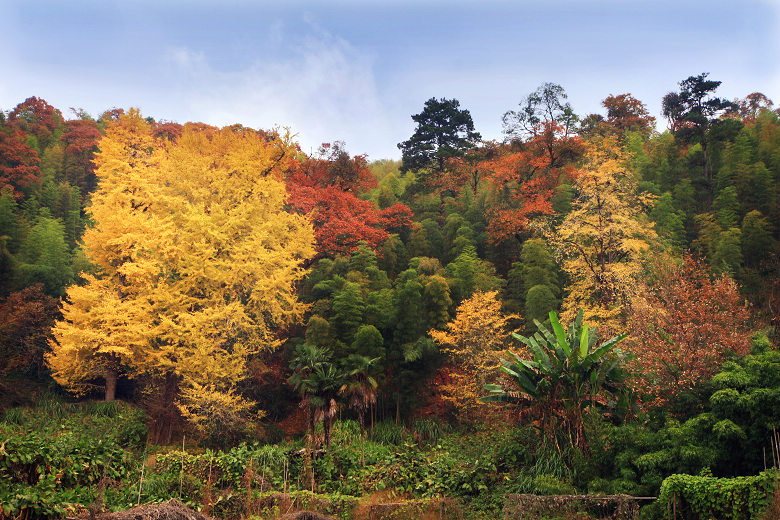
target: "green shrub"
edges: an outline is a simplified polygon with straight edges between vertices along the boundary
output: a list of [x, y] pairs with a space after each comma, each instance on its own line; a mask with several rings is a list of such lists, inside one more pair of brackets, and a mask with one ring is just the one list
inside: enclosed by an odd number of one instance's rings
[[531, 426], [507, 429], [501, 433], [492, 445], [497, 466], [502, 471], [513, 472], [517, 470], [521, 467], [533, 464], [535, 459], [535, 454], [539, 448], [540, 439], [539, 438], [538, 430]]
[[769, 498], [774, 490], [780, 476], [780, 472], [776, 470], [769, 470], [754, 476], [730, 478], [718, 478], [706, 476], [697, 476], [678, 474], [667, 477], [663, 482], [658, 500], [661, 505], [670, 504], [676, 500], [676, 512], [683, 518], [717, 518], [721, 520], [749, 520], [759, 518], [767, 506]]
[[375, 441], [383, 444], [400, 445], [406, 440], [407, 434], [403, 427], [392, 421], [381, 421], [375, 425], [370, 434], [370, 438]]
[[123, 409], [123, 404], [119, 401], [94, 401], [89, 403], [84, 404], [83, 407], [84, 412], [91, 415], [109, 418], [115, 418], [119, 416]]
[[280, 490], [284, 484], [284, 469], [288, 468], [288, 480], [292, 474], [290, 467], [290, 458], [287, 446], [271, 445], [249, 445], [242, 443], [226, 452], [207, 450], [203, 453], [196, 454], [179, 451], [173, 451], [156, 455], [155, 464], [157, 472], [175, 475], [190, 475], [204, 483], [208, 480], [211, 473], [211, 482], [215, 488], [241, 491], [246, 489], [248, 477], [259, 478]]
[[35, 408], [15, 408], [7, 410], [0, 421], [0, 503], [3, 509], [0, 518], [21, 516], [29, 519], [71, 516], [79, 508], [83, 508], [96, 500], [99, 487], [105, 489], [105, 506], [111, 508], [126, 508], [137, 501], [140, 455], [134, 451], [144, 445], [146, 437], [145, 414], [137, 408], [122, 402], [69, 404], [54, 394], [45, 394]]
[[439, 440], [442, 435], [447, 431], [447, 428], [438, 421], [431, 418], [421, 418], [415, 420], [411, 426], [411, 430], [415, 439], [419, 443], [434, 443]]
[[3, 413], [2, 422], [4, 426], [21, 426], [26, 421], [26, 416], [25, 409], [20, 407], [16, 407], [7, 410]]
[[540, 495], [556, 495], [575, 494], [576, 490], [571, 483], [561, 479], [554, 475], [550, 474], [542, 474], [533, 478], [533, 493]]
[[68, 414], [68, 407], [60, 398], [55, 395], [45, 394], [47, 395], [40, 396], [36, 406], [36, 412], [50, 419], [55, 421], [64, 419]]

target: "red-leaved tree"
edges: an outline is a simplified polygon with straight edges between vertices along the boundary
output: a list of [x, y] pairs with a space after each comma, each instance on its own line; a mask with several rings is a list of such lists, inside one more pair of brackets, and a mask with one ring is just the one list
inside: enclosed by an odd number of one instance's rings
[[183, 129], [183, 125], [177, 123], [164, 121], [154, 123], [153, 128], [153, 136], [173, 141], [177, 140], [182, 135]]
[[25, 134], [16, 128], [0, 126], [0, 189], [6, 186], [12, 187], [14, 199], [20, 200], [25, 195], [20, 190], [39, 180], [40, 171], [38, 154], [25, 143]]
[[0, 376], [15, 372], [40, 377], [44, 367], [44, 354], [48, 349], [48, 342], [52, 335], [51, 329], [59, 315], [59, 300], [43, 293], [43, 284], [36, 284], [17, 292], [11, 293], [5, 301], [0, 304]]
[[614, 128], [621, 134], [627, 131], [638, 132], [646, 136], [652, 131], [655, 125], [655, 118], [650, 115], [645, 104], [635, 98], [630, 93], [616, 95], [610, 95], [602, 101], [602, 105], [607, 109], [607, 118], [606, 123]]
[[93, 157], [98, 148], [97, 144], [101, 137], [97, 124], [93, 119], [74, 119], [65, 122], [66, 129], [63, 139], [65, 143], [66, 163], [66, 177], [70, 183], [79, 187], [82, 194], [93, 191], [96, 186], [97, 180], [94, 173]]
[[390, 232], [399, 231], [412, 223], [412, 212], [407, 206], [397, 203], [380, 211], [371, 201], [360, 199], [358, 195], [376, 186], [376, 180], [369, 170], [365, 156], [360, 155], [352, 157], [343, 149], [343, 143], [321, 146], [318, 156], [305, 158], [292, 164], [287, 176], [288, 202], [293, 211], [309, 216], [314, 224], [318, 253], [328, 255], [352, 252], [362, 240], [375, 249], [389, 237]]
[[39, 151], [43, 152], [48, 145], [53, 141], [55, 131], [62, 124], [63, 118], [61, 112], [57, 109], [50, 105], [45, 100], [32, 96], [16, 106], [8, 115], [8, 124], [14, 127], [28, 135], [34, 136], [38, 143]]
[[639, 389], [647, 406], [660, 406], [706, 381], [719, 370], [725, 359], [732, 354], [744, 355], [749, 352], [750, 312], [733, 279], [725, 275], [714, 279], [706, 264], [688, 255], [681, 265], [659, 262], [655, 270], [656, 281], [638, 298], [634, 299], [629, 320], [631, 331], [629, 343], [635, 357], [635, 370]]

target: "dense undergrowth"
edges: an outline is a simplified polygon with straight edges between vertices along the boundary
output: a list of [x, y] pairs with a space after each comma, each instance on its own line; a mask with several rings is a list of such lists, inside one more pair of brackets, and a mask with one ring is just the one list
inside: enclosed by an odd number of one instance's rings
[[136, 407], [119, 402], [101, 402], [77, 404], [66, 403], [55, 395], [42, 397], [35, 408], [13, 408], [6, 411], [0, 424], [0, 503], [3, 517], [22, 518], [60, 517], [79, 508], [99, 501], [99, 489], [109, 484], [111, 498], [117, 507], [128, 505], [130, 500], [114, 499], [114, 490], [131, 481], [137, 470], [138, 462], [137, 454], [142, 448], [146, 437], [145, 414]]
[[[467, 518], [500, 518], [505, 493], [563, 494], [597, 492], [656, 496], [662, 489], [663, 499], [642, 509], [643, 518], [662, 518], [673, 492], [689, 511], [705, 511], [708, 503], [701, 495], [700, 480], [714, 489], [722, 486], [711, 470], [728, 472], [732, 443], [711, 433], [724, 420], [724, 406], [718, 406], [684, 422], [670, 421], [657, 428], [650, 423], [615, 426], [593, 416], [587, 420], [592, 444], [588, 455], [575, 450], [558, 450], [532, 426], [483, 426], [473, 430], [457, 429], [430, 419], [420, 419], [406, 426], [381, 421], [363, 437], [355, 420], [336, 421], [328, 450], [316, 450], [313, 462], [309, 458], [304, 439], [291, 439], [274, 444], [244, 443], [223, 451], [187, 446], [152, 446], [147, 443], [146, 417], [138, 407], [120, 402], [66, 403], [55, 394], [39, 399], [36, 408], [10, 408], [0, 420], [0, 518], [59, 518], [89, 511], [126, 509], [139, 503], [162, 502], [174, 497], [217, 518], [274, 517], [293, 505], [317, 508], [336, 517], [351, 518], [360, 503], [379, 501], [456, 499]], [[751, 389], [749, 373], [760, 367], [765, 378], [779, 366], [776, 351], [758, 351], [751, 357], [729, 366], [714, 380], [713, 397], [737, 380], [740, 391], [755, 405], [759, 399]], [[736, 507], [731, 497], [719, 498], [712, 507], [753, 512], [763, 509], [772, 484], [769, 478], [722, 479], [740, 492]], [[778, 391], [764, 388], [760, 394], [765, 399]], [[674, 473], [686, 473], [703, 477], [668, 476]]]
[[380, 490], [387, 499], [442, 496], [459, 497], [474, 505], [476, 511], [497, 512], [504, 491], [549, 491], [551, 487], [568, 492], [568, 471], [562, 464], [532, 465], [518, 473], [515, 462], [528, 457], [531, 429], [469, 432], [455, 432], [432, 421], [423, 419], [407, 428], [390, 423], [379, 423], [366, 439], [361, 439], [357, 422], [348, 420], [335, 423], [331, 448], [308, 465], [302, 438], [271, 445], [243, 444], [226, 451], [173, 447], [147, 446], [143, 411], [121, 402], [69, 404], [54, 396], [47, 396], [34, 408], [13, 408], [5, 412], [0, 423], [0, 501], [3, 518], [56, 518], [95, 506], [117, 511], [140, 503], [159, 502], [174, 498], [219, 517], [243, 517], [254, 504], [281, 490], [296, 496], [311, 490], [310, 472], [313, 468], [314, 492], [333, 503], [350, 503]]

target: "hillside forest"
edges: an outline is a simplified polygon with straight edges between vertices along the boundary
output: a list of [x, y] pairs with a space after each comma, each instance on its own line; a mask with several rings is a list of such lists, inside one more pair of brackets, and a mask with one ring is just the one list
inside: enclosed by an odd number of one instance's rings
[[[34, 96], [0, 113], [0, 490], [0, 519], [56, 518], [98, 508], [114, 510], [176, 498], [217, 518], [274, 517], [274, 491], [328, 502], [329, 513], [351, 518], [348, 506], [366, 498], [455, 499], [468, 518], [499, 518], [505, 493], [560, 494], [599, 493], [662, 497], [642, 508], [642, 518], [662, 518], [673, 492], [678, 516], [757, 519], [770, 502], [780, 455], [780, 128], [780, 110], [761, 92], [730, 100], [717, 96], [720, 83], [704, 72], [669, 86], [660, 122], [630, 93], [606, 95], [601, 114], [577, 114], [562, 86], [546, 82], [503, 113], [504, 139], [485, 141], [457, 99], [430, 98], [412, 118], [417, 127], [398, 147], [403, 159], [370, 161], [338, 140], [305, 154], [287, 128], [258, 129], [156, 120], [137, 109], [110, 109], [99, 115], [61, 110]], [[708, 503], [701, 490], [714, 483], [732, 491]]]

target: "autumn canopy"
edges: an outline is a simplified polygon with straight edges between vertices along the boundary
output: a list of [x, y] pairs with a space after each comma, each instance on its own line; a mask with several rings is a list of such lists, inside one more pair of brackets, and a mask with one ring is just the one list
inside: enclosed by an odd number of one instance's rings
[[186, 126], [179, 140], [171, 141], [155, 137], [151, 126], [133, 109], [109, 127], [95, 160], [99, 182], [90, 210], [96, 225], [84, 234], [85, 255], [98, 267], [95, 275], [86, 275], [86, 284], [69, 288], [62, 319], [56, 324], [49, 363], [58, 382], [74, 390], [84, 389], [96, 378], [105, 378], [107, 398], [113, 397], [117, 375], [147, 376], [179, 383], [186, 407], [212, 393], [227, 395], [244, 375], [247, 356], [276, 346], [279, 330], [301, 318], [304, 309], [292, 289], [305, 273], [302, 263], [314, 254], [314, 234], [308, 219], [284, 211], [286, 193], [280, 165], [295, 152], [289, 136], [277, 133], [265, 135], [253, 130]]

